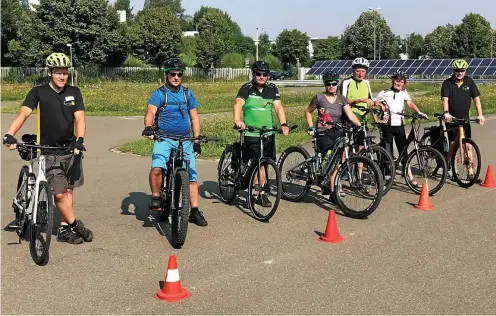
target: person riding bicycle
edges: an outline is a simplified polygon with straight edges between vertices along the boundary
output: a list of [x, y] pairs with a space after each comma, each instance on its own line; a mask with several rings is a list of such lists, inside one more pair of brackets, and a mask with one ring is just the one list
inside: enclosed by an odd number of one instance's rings
[[34, 109], [37, 109], [37, 144], [53, 147], [74, 147], [74, 153], [58, 155], [46, 155], [46, 176], [55, 198], [55, 203], [61, 215], [61, 225], [58, 230], [57, 241], [73, 244], [80, 244], [84, 241], [89, 242], [93, 241], [93, 232], [85, 227], [82, 221], [75, 218], [73, 206], [73, 190], [84, 184], [82, 161], [82, 151], [85, 151], [84, 138], [86, 130], [85, 109], [81, 92], [79, 88], [68, 84], [69, 70], [71, 63], [70, 59], [63, 53], [52, 53], [46, 59], [46, 65], [50, 79], [49, 83], [34, 87], [28, 93], [17, 115], [3, 139], [3, 143], [13, 149], [17, 143], [15, 135], [23, 125]]
[[[238, 92], [233, 107], [233, 118], [236, 126], [243, 130], [248, 125], [260, 128], [264, 126], [271, 128], [275, 126], [273, 114], [273, 109], [277, 113], [283, 134], [288, 135], [289, 129], [287, 124], [283, 106], [278, 89], [274, 84], [267, 82], [270, 69], [269, 64], [264, 61], [255, 61], [251, 67], [253, 79], [241, 87]], [[243, 159], [245, 163], [254, 157], [260, 157], [261, 153], [259, 133], [256, 131], [252, 132], [246, 131], [244, 138]], [[276, 159], [275, 132], [271, 132], [266, 140], [264, 140], [264, 156]], [[265, 207], [270, 207], [271, 204], [265, 192], [258, 197], [258, 203]], [[241, 118], [241, 110], [243, 113], [243, 121]]]
[[[404, 72], [398, 71], [391, 74], [392, 84], [390, 88], [380, 91], [374, 99], [375, 105], [381, 108], [387, 118], [384, 126], [381, 126], [383, 134], [383, 145], [390, 153], [394, 158], [393, 151], [393, 139], [399, 154], [401, 153], [407, 144], [407, 139], [404, 126], [403, 116], [396, 114], [397, 113], [404, 113], [405, 107], [405, 102], [410, 108], [423, 117], [428, 118], [426, 114], [422, 113], [414, 103], [411, 98], [405, 87], [407, 83], [408, 75]], [[407, 155], [403, 155], [402, 164], [405, 165], [407, 157]], [[411, 180], [413, 184], [417, 185], [416, 181]], [[413, 177], [409, 175], [411, 179]]]
[[[442, 105], [446, 122], [446, 129], [457, 127], [452, 123], [453, 118], [462, 119], [469, 118], [470, 114], [471, 101], [473, 100], [478, 114], [479, 124], [483, 125], [485, 121], [482, 110], [480, 99], [480, 93], [476, 84], [466, 73], [469, 64], [463, 59], [456, 59], [452, 65], [453, 73], [451, 77], [445, 80], [442, 85], [441, 92]], [[447, 161], [449, 162], [452, 154], [454, 142], [458, 135], [458, 129], [448, 132], [448, 138], [450, 143]], [[471, 138], [471, 127], [470, 123], [463, 124], [465, 137]], [[472, 149], [470, 145], [466, 145], [469, 157], [472, 157]]]
[[[353, 112], [346, 98], [342, 95], [337, 93], [337, 88], [340, 78], [338, 73], [330, 71], [323, 74], [323, 82], [325, 86], [325, 91], [314, 96], [307, 107], [305, 114], [308, 126], [308, 133], [313, 136], [315, 132], [315, 128], [312, 117], [312, 113], [317, 109], [318, 113], [317, 124], [317, 128], [325, 128], [323, 135], [319, 135], [316, 139], [317, 148], [319, 152], [325, 155], [335, 141], [340, 137], [345, 136], [342, 132], [328, 123], [333, 122], [343, 122], [345, 117], [352, 121], [356, 125], [360, 127], [361, 123]], [[323, 194], [330, 194], [330, 198], [333, 198], [334, 180], [337, 168], [332, 172], [330, 179], [330, 191], [324, 191]]]
[[[154, 90], [149, 97], [144, 123], [145, 127], [141, 135], [152, 139], [154, 135], [191, 136], [190, 127], [195, 138], [200, 135], [200, 122], [197, 110], [198, 103], [191, 90], [182, 85], [182, 77], [186, 67], [180, 58], [170, 58], [164, 62], [163, 67], [165, 82], [163, 86]], [[178, 141], [165, 138], [162, 142], [155, 141], [153, 146], [151, 167], [149, 178], [152, 195], [149, 206], [151, 210], [160, 210], [161, 204], [160, 189], [163, 181], [162, 174], [167, 168], [167, 164], [172, 148], [177, 149]], [[189, 161], [189, 172], [191, 211], [189, 220], [200, 226], [207, 226], [208, 224], [202, 212], [198, 207], [198, 187], [197, 180], [196, 159], [201, 153], [201, 143], [187, 141], [183, 142], [184, 157]]]

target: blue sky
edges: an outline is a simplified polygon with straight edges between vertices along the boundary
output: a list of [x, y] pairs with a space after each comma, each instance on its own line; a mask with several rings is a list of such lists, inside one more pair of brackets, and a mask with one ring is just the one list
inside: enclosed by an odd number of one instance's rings
[[[199, 9], [201, 5], [215, 7], [227, 12], [238, 24], [246, 36], [255, 36], [257, 27], [265, 29], [271, 38], [275, 38], [285, 28], [290, 29], [295, 28], [305, 32], [311, 37], [325, 38], [330, 35], [336, 36], [342, 34], [345, 26], [353, 24], [360, 14], [370, 7], [381, 8], [380, 13], [385, 19], [394, 33], [403, 37], [407, 34], [414, 32], [426, 35], [439, 25], [452, 24], [459, 24], [466, 13], [472, 12], [481, 14], [490, 22], [492, 27], [496, 29], [496, 0], [473, 0], [469, 1], [453, 0], [449, 1], [433, 0], [378, 0], [364, 1], [360, 0], [350, 1], [320, 0], [252, 0], [248, 1], [230, 0], [182, 0], [182, 6], [186, 9], [186, 13], [191, 15]], [[130, 0], [135, 13], [142, 8], [144, 0]]]

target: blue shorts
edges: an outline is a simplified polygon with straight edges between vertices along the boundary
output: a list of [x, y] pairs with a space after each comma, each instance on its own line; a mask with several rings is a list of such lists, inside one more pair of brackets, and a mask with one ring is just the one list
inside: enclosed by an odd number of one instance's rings
[[[174, 140], [166, 139], [160, 142], [155, 141], [152, 151], [152, 159], [151, 168], [163, 168], [165, 171], [167, 168], [167, 164], [172, 148], [177, 148], [179, 142]], [[183, 146], [184, 158], [189, 161], [189, 178], [190, 182], [196, 182], [197, 180], [196, 161], [193, 150], [193, 144], [189, 141], [184, 141]], [[183, 165], [184, 169], [187, 166]]]

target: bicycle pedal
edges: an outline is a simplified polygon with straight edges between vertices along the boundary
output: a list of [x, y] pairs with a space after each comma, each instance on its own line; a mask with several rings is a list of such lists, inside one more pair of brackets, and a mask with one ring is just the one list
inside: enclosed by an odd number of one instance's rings
[[8, 229], [10, 229], [14, 230], [20, 228], [18, 225], [8, 225]]

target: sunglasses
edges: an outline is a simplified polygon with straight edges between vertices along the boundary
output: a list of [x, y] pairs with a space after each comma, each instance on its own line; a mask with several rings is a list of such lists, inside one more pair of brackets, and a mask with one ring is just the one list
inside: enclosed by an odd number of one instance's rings
[[268, 73], [265, 73], [257, 72], [255, 73], [257, 77], [268, 77]]
[[464, 72], [467, 70], [465, 69], [455, 69], [455, 72]]
[[325, 82], [325, 86], [330, 86], [334, 87], [338, 85], [338, 82]]
[[169, 73], [167, 74], [171, 77], [176, 77], [176, 76], [180, 78], [183, 76], [183, 73]]

